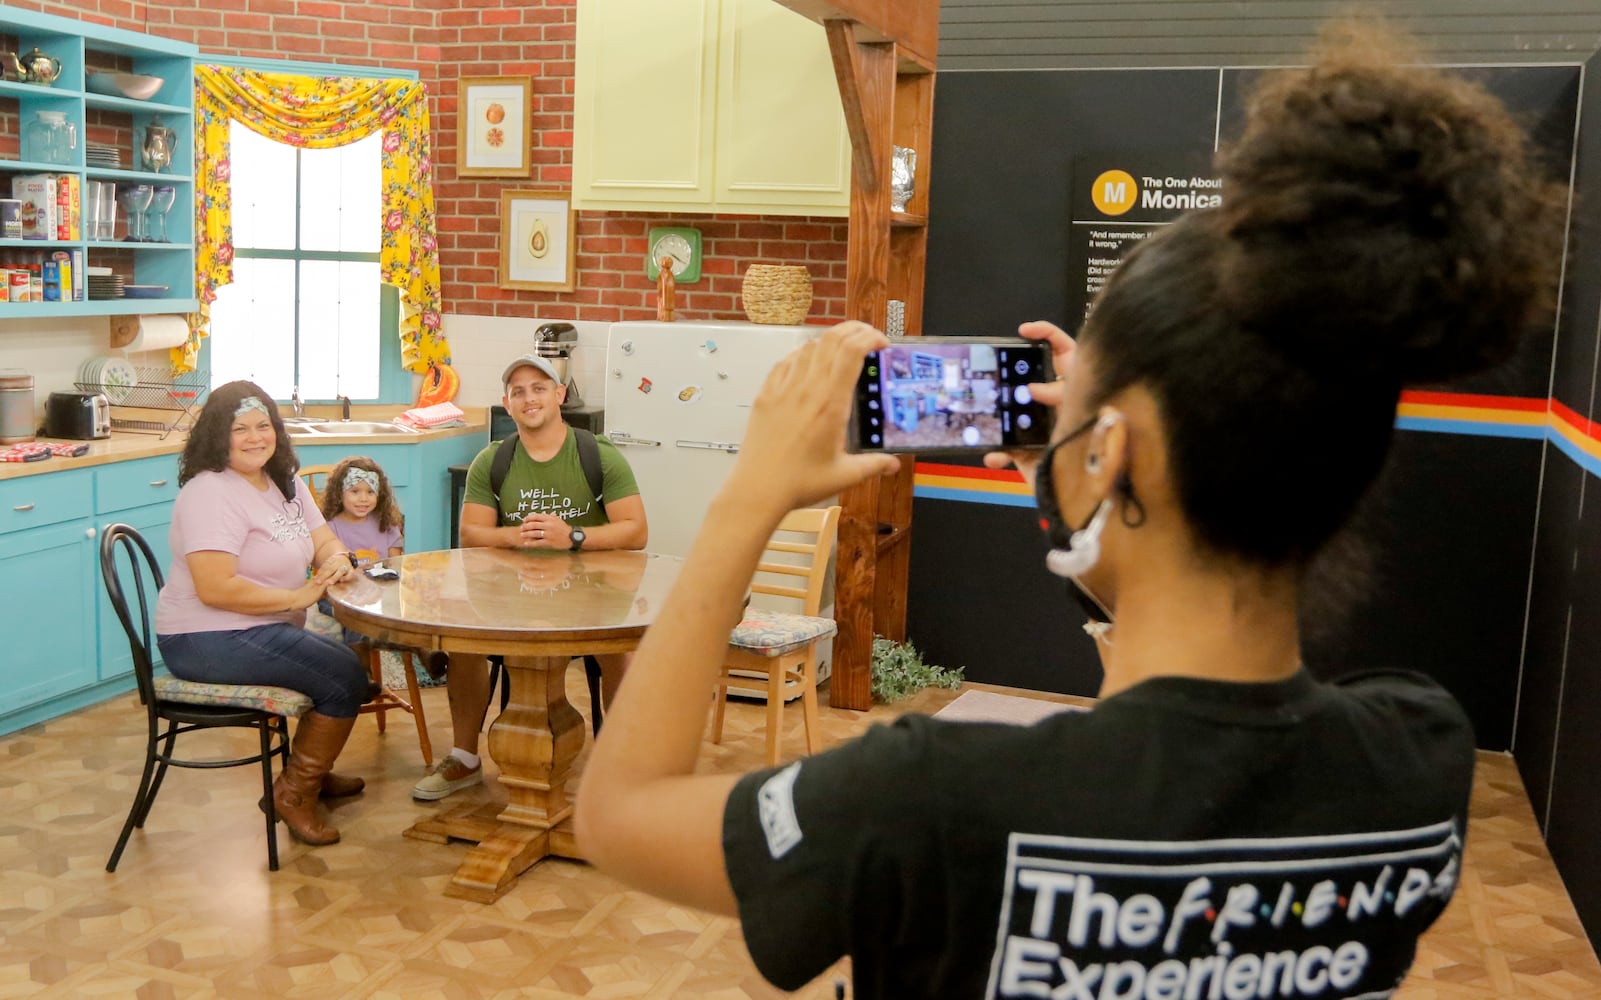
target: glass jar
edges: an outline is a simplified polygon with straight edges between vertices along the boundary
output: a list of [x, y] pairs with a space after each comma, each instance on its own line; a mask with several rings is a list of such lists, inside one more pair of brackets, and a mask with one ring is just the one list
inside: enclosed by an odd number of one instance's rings
[[77, 147], [77, 131], [74, 123], [67, 121], [65, 112], [37, 111], [36, 119], [27, 123], [24, 130], [29, 156], [35, 161], [69, 166], [75, 162]]
[[0, 369], [0, 445], [31, 441], [35, 439], [35, 420], [34, 377], [21, 370], [13, 369]]

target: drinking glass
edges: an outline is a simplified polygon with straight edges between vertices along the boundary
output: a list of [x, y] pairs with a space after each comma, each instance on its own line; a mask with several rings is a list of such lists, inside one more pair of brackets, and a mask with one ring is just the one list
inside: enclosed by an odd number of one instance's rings
[[96, 182], [98, 205], [97, 220], [98, 230], [95, 236], [97, 240], [109, 242], [115, 240], [116, 204], [116, 183], [108, 181]]
[[126, 213], [128, 231], [124, 241], [142, 242], [148, 240], [145, 231], [145, 214], [155, 193], [153, 186], [146, 184], [121, 186], [118, 197]]
[[174, 203], [176, 192], [174, 187], [168, 186], [159, 186], [154, 189], [154, 194], [150, 209], [157, 224], [155, 228], [159, 234], [147, 233], [147, 237], [150, 241], [166, 243], [171, 241], [168, 236], [167, 217]]

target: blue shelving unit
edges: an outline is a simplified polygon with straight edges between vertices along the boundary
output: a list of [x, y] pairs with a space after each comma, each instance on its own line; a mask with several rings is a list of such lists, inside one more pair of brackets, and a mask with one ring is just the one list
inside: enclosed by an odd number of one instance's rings
[[[78, 131], [78, 144], [71, 164], [48, 164], [32, 160], [25, 141], [19, 143], [20, 159], [0, 159], [0, 197], [9, 197], [13, 176], [40, 173], [76, 175], [84, 192], [92, 181], [174, 187], [177, 195], [167, 219], [168, 244], [94, 240], [85, 233], [73, 240], [0, 239], [0, 258], [26, 252], [79, 251], [88, 266], [114, 266], [128, 284], [167, 285], [171, 293], [163, 298], [0, 303], [0, 319], [192, 312], [199, 307], [194, 295], [193, 65], [199, 51], [197, 46], [76, 20], [0, 6], [0, 33], [16, 36], [19, 53], [37, 48], [61, 62], [61, 75], [50, 86], [0, 80], [0, 107], [12, 104], [20, 130], [41, 111], [62, 112]], [[147, 101], [90, 92], [87, 88], [88, 68], [162, 77], [162, 87]], [[177, 134], [170, 173], [142, 170], [138, 145], [146, 127], [158, 118]], [[84, 155], [92, 127], [97, 134], [113, 131], [120, 136], [122, 167], [114, 168], [88, 165]]]

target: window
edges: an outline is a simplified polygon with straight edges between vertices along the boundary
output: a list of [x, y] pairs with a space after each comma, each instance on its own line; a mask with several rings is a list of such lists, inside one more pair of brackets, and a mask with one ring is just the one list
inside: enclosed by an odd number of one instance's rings
[[297, 388], [301, 398], [330, 400], [342, 394], [358, 401], [381, 398], [380, 245], [381, 133], [335, 149], [304, 149], [265, 138], [236, 121], [230, 124], [234, 283], [219, 290], [212, 312], [210, 350], [213, 385], [243, 378], [255, 381], [276, 399], [288, 399]]

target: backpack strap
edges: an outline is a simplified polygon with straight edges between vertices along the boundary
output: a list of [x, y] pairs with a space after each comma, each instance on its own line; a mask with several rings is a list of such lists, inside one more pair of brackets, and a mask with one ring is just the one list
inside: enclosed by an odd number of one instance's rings
[[490, 470], [490, 481], [491, 489], [498, 510], [500, 502], [500, 494], [520, 438], [514, 433], [501, 442], [495, 453]]
[[605, 503], [603, 495], [603, 473], [599, 447], [595, 435], [585, 428], [573, 428], [582, 469], [591, 493], [604, 511]]
[[[574, 427], [573, 431], [581, 465], [588, 487], [596, 501], [604, 508], [603, 487], [603, 471], [598, 443], [594, 434], [586, 429]], [[498, 509], [500, 502], [500, 494], [519, 441], [518, 434], [513, 434], [502, 441], [495, 453], [490, 470], [490, 485]]]

